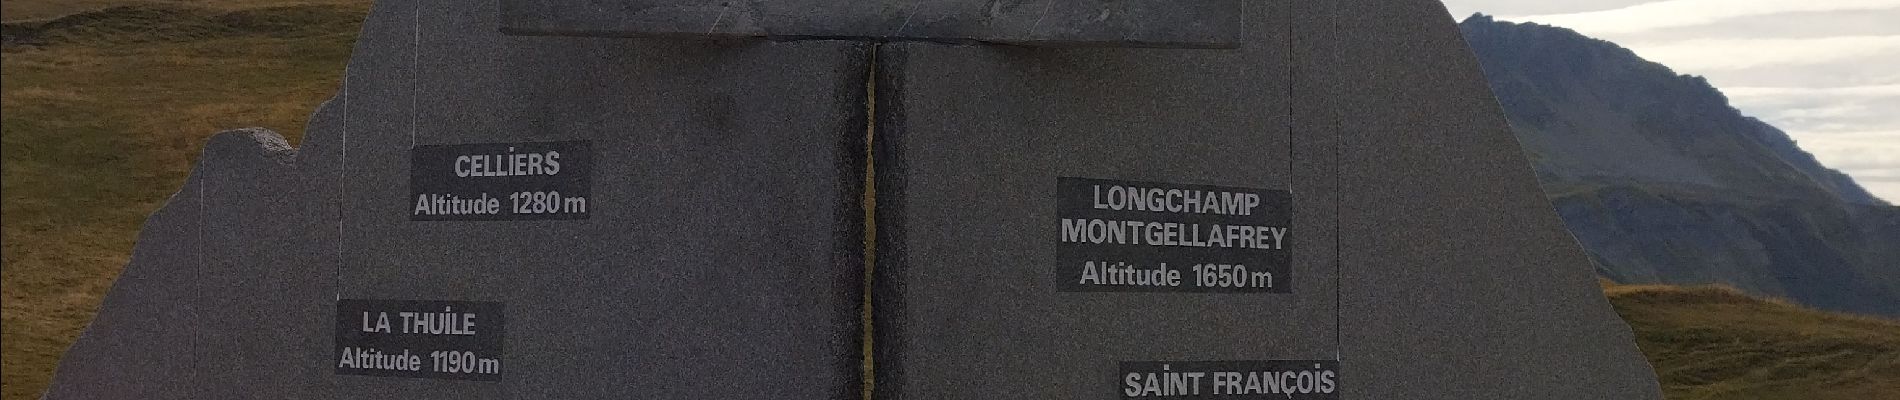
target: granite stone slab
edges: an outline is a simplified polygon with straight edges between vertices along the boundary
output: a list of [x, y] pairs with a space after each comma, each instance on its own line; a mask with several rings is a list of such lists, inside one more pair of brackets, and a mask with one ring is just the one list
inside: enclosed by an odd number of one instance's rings
[[509, 36], [500, 33], [496, 2], [378, 1], [366, 22], [339, 92], [316, 114], [298, 151], [264, 131], [225, 133], [211, 140], [189, 182], [146, 223], [132, 260], [91, 325], [62, 361], [48, 399], [284, 398], [288, 399], [737, 398], [832, 399], [858, 396], [862, 272], [862, 177], [870, 44], [841, 41], [693, 41]]
[[[879, 47], [876, 154], [878, 254], [873, 291], [877, 386], [873, 398], [1164, 398], [1197, 389], [1208, 398], [1265, 398], [1257, 394], [1218, 393], [1236, 372], [1332, 372], [1331, 392], [1303, 384], [1271, 398], [1540, 399], [1661, 398], [1655, 376], [1593, 281], [1589, 260], [1554, 215], [1451, 18], [1437, 1], [1281, 2], [1270, 12], [1248, 14], [1245, 45], [1236, 51], [1013, 48], [894, 42]], [[1283, 189], [1292, 196], [1290, 292], [1205, 293], [1191, 290], [1075, 291], [1050, 264], [1075, 262], [1061, 251], [1071, 244], [1065, 178]], [[1132, 252], [1099, 252], [1104, 260], [1157, 258], [1200, 240], [1167, 241]], [[1148, 213], [1146, 223], [1194, 220], [1170, 211]], [[1169, 374], [1205, 373], [1155, 387], [1149, 382]], [[1138, 220], [1142, 215], [1107, 214], [1087, 217]]]
[[[1338, 343], [1330, 175], [1330, 151], [1294, 151], [1299, 137], [1330, 133], [1295, 131], [1288, 114], [1294, 107], [1288, 3], [1275, 1], [1250, 12], [1242, 47], [1233, 50], [1009, 47], [910, 42], [888, 43], [878, 49], [876, 165], [878, 255], [873, 294], [877, 399], [1122, 398], [1130, 374], [1212, 371], [1198, 368], [1324, 369], [1334, 374], [1353, 365], [1333, 366]], [[1086, 271], [1089, 262], [1182, 274], [1162, 284], [1091, 278]], [[1135, 227], [1135, 240], [1071, 237], [1069, 223], [1137, 222], [1176, 234]], [[1285, 228], [1284, 241], [1266, 246], [1215, 240], [1216, 226]], [[1117, 205], [1116, 187], [1165, 189], [1160, 209], [1129, 211]], [[1208, 206], [1206, 193], [1260, 194], [1259, 207], [1234, 209]], [[1202, 281], [1200, 268], [1246, 265], [1243, 285]], [[1198, 207], [1184, 208], [1191, 192], [1202, 192]], [[1273, 281], [1264, 287], [1253, 273], [1269, 271]], [[1293, 398], [1338, 398], [1318, 391]]]
[[[207, 143], [189, 179], [145, 224], [130, 261], [106, 295], [94, 319], [65, 354], [44, 399], [330, 398], [328, 336], [312, 329], [330, 319], [335, 285], [335, 253], [334, 199], [304, 188], [335, 185], [335, 176], [302, 173], [299, 162], [319, 162], [321, 155], [298, 154], [273, 131], [253, 129], [219, 133]], [[318, 111], [313, 123], [324, 124], [332, 114]]]
[[709, 37], [848, 38], [958, 42], [969, 41], [1050, 46], [1179, 47], [1236, 47], [1242, 43], [1243, 16], [1272, 9], [1270, 3], [1239, 0], [901, 0], [890, 1], [810, 0], [776, 1], [742, 0], [502, 0], [502, 30], [512, 34], [635, 37]]
[[1314, 3], [1296, 19], [1297, 31], [1323, 39], [1310, 45], [1317, 56], [1300, 75], [1321, 85], [1303, 96], [1321, 104], [1340, 146], [1338, 166], [1342, 333], [1346, 381], [1379, 383], [1347, 391], [1353, 398], [1463, 399], [1660, 399], [1655, 373], [1634, 344], [1634, 336], [1600, 292], [1591, 262], [1546, 199], [1524, 153], [1456, 25], [1440, 2], [1427, 0], [1352, 0]]

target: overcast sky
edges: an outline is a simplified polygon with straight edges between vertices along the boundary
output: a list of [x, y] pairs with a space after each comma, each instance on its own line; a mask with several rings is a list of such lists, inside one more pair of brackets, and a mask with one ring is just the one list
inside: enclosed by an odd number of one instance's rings
[[1846, 172], [1871, 191], [1890, 202], [1900, 204], [1900, 0], [1444, 0], [1449, 10], [1460, 20], [1478, 11], [1502, 20], [1540, 23], [1574, 29], [1586, 35], [1615, 42], [1648, 59], [1668, 66], [1680, 73], [1705, 76], [1728, 96], [1735, 107], [1785, 130], [1803, 147], [1827, 166]]

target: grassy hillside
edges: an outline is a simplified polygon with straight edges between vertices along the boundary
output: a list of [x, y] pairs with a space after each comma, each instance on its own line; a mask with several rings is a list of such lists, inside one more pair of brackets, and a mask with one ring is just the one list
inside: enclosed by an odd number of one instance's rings
[[[98, 9], [127, 2], [104, 1], [17, 0], [4, 2], [5, 18], [32, 17], [39, 20], [8, 23], [0, 91], [4, 195], [3, 251], [4, 319], [4, 400], [31, 400], [43, 389], [59, 355], [83, 327], [128, 256], [134, 235], [145, 216], [177, 188], [206, 137], [219, 130], [250, 126], [272, 127], [296, 142], [309, 113], [335, 90], [364, 6], [360, 0], [296, 1], [324, 5], [287, 7], [291, 1], [251, 0], [170, 1], [129, 8]], [[1900, 392], [1900, 324], [1815, 312], [1774, 302], [1749, 299], [1724, 289], [1631, 286], [1605, 288], [1615, 305], [1637, 330], [1640, 345], [1656, 364], [1672, 399], [1857, 399], [1893, 397]], [[60, 19], [44, 18], [83, 11], [87, 13]], [[177, 7], [196, 3], [210, 8]]]
[[[207, 136], [224, 129], [259, 126], [275, 129], [296, 141], [311, 110], [336, 90], [363, 5], [258, 9], [236, 13], [208, 9], [154, 6], [108, 9], [61, 19], [7, 23], [8, 43], [0, 60], [0, 128], [3, 184], [0, 285], [4, 286], [1, 384], [6, 400], [35, 398], [45, 385], [55, 361], [85, 324], [130, 253], [136, 231], [145, 217], [179, 186]], [[76, 3], [97, 5], [104, 2], [5, 1], [5, 16], [67, 10]], [[15, 45], [19, 38], [42, 45]]]
[[1900, 398], [1900, 321], [1815, 311], [1780, 301], [1756, 299], [1726, 287], [1623, 286], [1605, 285], [1605, 291], [1617, 310], [1636, 332], [1639, 345], [1656, 369], [1668, 399], [1789, 399], [1812, 400]]
[[227, 11], [301, 5], [329, 5], [359, 7], [371, 3], [366, 0], [12, 0], [0, 3], [0, 19], [11, 21], [50, 19], [113, 7], [131, 5], [152, 5], [199, 8], [215, 11]]

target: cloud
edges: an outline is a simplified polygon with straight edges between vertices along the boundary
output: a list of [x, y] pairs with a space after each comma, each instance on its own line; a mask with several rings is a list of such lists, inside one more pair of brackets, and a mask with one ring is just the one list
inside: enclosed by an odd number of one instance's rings
[[1535, 22], [1566, 27], [1593, 34], [1609, 34], [1639, 32], [1667, 28], [1704, 25], [1736, 18], [1790, 13], [1900, 9], [1900, 0], [1666, 0], [1607, 10], [1560, 14], [1501, 16], [1502, 20]]
[[[1822, 134], [1874, 132], [1900, 132], [1900, 118], [1895, 117], [1893, 110], [1900, 110], [1900, 83], [1892, 84], [1843, 87], [1734, 87], [1723, 90], [1728, 96], [1733, 106], [1787, 131], [1807, 134], [1810, 138]], [[1900, 158], [1900, 134], [1857, 134], [1831, 136], [1837, 138], [1854, 138], [1871, 144], [1890, 143], [1896, 156]]]
[[1791, 131], [1790, 136], [1795, 139], [1801, 148], [1813, 155], [1826, 166], [1839, 170], [1853, 178], [1879, 197], [1900, 203], [1900, 130], [1881, 131]]
[[1583, 34], [1612, 41], [1681, 73], [1705, 76], [1728, 96], [1733, 106], [1787, 132], [1804, 149], [1828, 167], [1843, 171], [1877, 196], [1900, 203], [1900, 112], [1900, 55], [1900, 4], [1900, 0], [1553, 0], [1534, 2], [1507, 0], [1449, 0], [1446, 6], [1456, 13], [1462, 10], [1489, 12], [1502, 20], [1547, 24], [1573, 29]]
[[1871, 56], [1859, 59], [1827, 64], [1799, 65], [1766, 65], [1748, 68], [1713, 70], [1691, 70], [1677, 69], [1678, 72], [1705, 76], [1719, 88], [1726, 89], [1736, 87], [1803, 87], [1820, 88], [1881, 85], [1900, 83], [1900, 75], [1886, 70], [1885, 66], [1900, 65], [1900, 51], [1888, 54]]
[[1597, 37], [1618, 42], [1656, 42], [1710, 38], [1813, 38], [1847, 36], [1900, 35], [1900, 8], [1891, 9], [1814, 12], [1798, 12], [1733, 18], [1707, 24], [1656, 29], [1639, 32], [1614, 33], [1584, 32]]
[[1863, 97], [1900, 96], [1900, 83], [1882, 85], [1843, 87], [1734, 87], [1721, 89], [1725, 94], [1733, 98], [1796, 96], [1827, 97], [1831, 98], [1848, 97]]
[[1829, 64], [1850, 61], [1859, 61], [1865, 58], [1900, 54], [1900, 35], [1879, 36], [1851, 36], [1785, 39], [1781, 38], [1767, 39], [1752, 38], [1744, 39], [1722, 38], [1697, 39], [1659, 43], [1634, 43], [1626, 46], [1645, 58], [1682, 71], [1701, 71], [1743, 69], [1766, 66]]
[[1523, 15], [1572, 13], [1624, 7], [1656, 0], [1543, 0], [1535, 1], [1513, 0], [1445, 0], [1445, 4], [1454, 17], [1463, 18], [1475, 12], [1494, 14]]
[[1900, 203], [1900, 177], [1888, 179], [1875, 179], [1857, 180], [1863, 187], [1876, 196], [1891, 203]]

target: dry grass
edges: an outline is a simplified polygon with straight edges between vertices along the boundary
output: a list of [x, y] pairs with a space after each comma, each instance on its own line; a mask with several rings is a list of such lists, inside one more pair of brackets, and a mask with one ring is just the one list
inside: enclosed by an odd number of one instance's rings
[[1639, 345], [1655, 367], [1668, 399], [1760, 399], [1845, 400], [1900, 398], [1900, 321], [1811, 310], [1779, 300], [1753, 298], [1734, 289], [1717, 286], [1678, 287], [1649, 285], [1633, 286], [1606, 285], [1605, 293], [1636, 333]]
[[[9, 46], [0, 60], [0, 129], [4, 142], [0, 147], [4, 223], [0, 225], [1, 285], [4, 289], [1, 383], [5, 399], [32, 399], [43, 389], [59, 356], [89, 320], [103, 294], [126, 261], [139, 225], [182, 181], [207, 136], [226, 129], [265, 125], [296, 141], [311, 110], [335, 91], [363, 5], [320, 9], [279, 9], [280, 14], [313, 19], [287, 30], [273, 28], [272, 18], [255, 15], [228, 16], [214, 10], [164, 14], [177, 8], [149, 7], [95, 13], [87, 24], [63, 27], [45, 46]], [[6, 15], [45, 13], [124, 3], [100, 1], [6, 1]], [[183, 24], [212, 30], [183, 30], [151, 15], [197, 18]], [[258, 1], [232, 1], [221, 6], [274, 3]], [[197, 17], [226, 17], [214, 26]], [[125, 31], [148, 34], [128, 41]]]
[[192, 7], [220, 11], [224, 11], [298, 5], [330, 5], [359, 6], [371, 3], [366, 0], [11, 0], [0, 3], [0, 20], [13, 21], [55, 18], [90, 11], [95, 11], [117, 6], [140, 5], [160, 5]]

